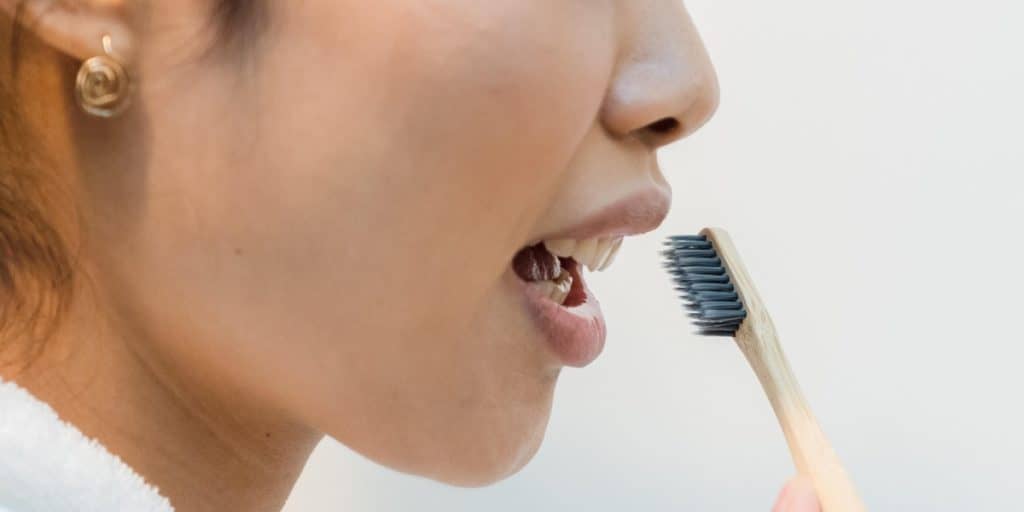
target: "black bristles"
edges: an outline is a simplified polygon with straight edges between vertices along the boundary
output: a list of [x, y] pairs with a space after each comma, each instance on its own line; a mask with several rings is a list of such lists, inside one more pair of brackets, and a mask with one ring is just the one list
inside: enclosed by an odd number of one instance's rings
[[728, 283], [729, 279], [728, 276], [709, 274], [695, 274], [693, 275], [685, 275], [677, 276], [676, 278], [678, 282], [686, 284], [695, 283]]
[[[721, 266], [720, 265], [716, 267], [708, 266], [683, 266], [671, 269], [669, 272], [675, 275], [697, 275], [701, 274], [720, 275]], [[683, 263], [683, 265], [690, 265], [687, 263]]]
[[693, 300], [700, 301], [720, 301], [727, 300], [731, 301], [738, 300], [738, 294], [734, 291], [730, 292], [697, 292], [693, 294], [694, 296]]
[[726, 283], [695, 283], [684, 285], [685, 290], [688, 295], [694, 292], [708, 291], [723, 292], [733, 292], [735, 291], [730, 281]]
[[687, 315], [698, 329], [696, 334], [710, 336], [734, 336], [746, 316], [746, 311], [712, 243], [703, 235], [681, 235], [669, 237], [664, 244], [665, 248], [661, 253], [665, 260], [665, 267], [674, 281], [675, 289], [683, 300]]
[[703, 240], [675, 240], [669, 239], [664, 245], [672, 249], [680, 249], [703, 250], [712, 249], [710, 242]]

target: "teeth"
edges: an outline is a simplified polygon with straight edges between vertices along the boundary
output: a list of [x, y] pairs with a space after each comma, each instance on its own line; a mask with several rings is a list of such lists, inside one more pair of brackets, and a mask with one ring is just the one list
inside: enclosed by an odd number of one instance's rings
[[563, 270], [557, 279], [553, 282], [555, 286], [552, 292], [549, 296], [556, 302], [560, 304], [563, 304], [571, 289], [573, 283], [573, 279], [571, 275], [568, 271]]
[[535, 286], [539, 286], [543, 295], [547, 296], [559, 304], [563, 304], [572, 287], [573, 279], [570, 273], [563, 269], [557, 278], [553, 280], [539, 281], [531, 284]]
[[611, 253], [611, 249], [615, 242], [615, 239], [611, 238], [601, 238], [599, 242], [594, 256], [588, 266], [588, 268], [592, 271], [600, 270], [601, 266]]
[[593, 264], [593, 259], [595, 258], [599, 240], [594, 238], [582, 241], [578, 244], [573, 257], [578, 262], [586, 266], [592, 270]]
[[557, 285], [554, 281], [549, 280], [545, 281], [539, 281], [531, 283], [531, 285], [539, 287], [543, 295], [550, 297], [554, 300], [554, 296], [557, 291]]
[[577, 245], [577, 241], [572, 239], [562, 239], [560, 240], [544, 241], [544, 244], [548, 251], [557, 256], [567, 258], [571, 257]]
[[598, 268], [598, 271], [603, 271], [610, 266], [615, 259], [622, 244], [624, 238], [618, 238], [612, 245], [609, 251], [607, 256]]
[[608, 237], [604, 238], [593, 238], [584, 240], [564, 239], [544, 241], [544, 245], [551, 253], [564, 258], [572, 258], [592, 271], [602, 271], [610, 266], [622, 244], [623, 237]]

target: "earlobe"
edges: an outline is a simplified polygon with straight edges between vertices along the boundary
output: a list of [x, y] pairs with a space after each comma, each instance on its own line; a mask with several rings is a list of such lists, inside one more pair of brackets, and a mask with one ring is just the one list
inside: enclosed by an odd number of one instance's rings
[[24, 30], [30, 31], [39, 39], [55, 49], [77, 60], [83, 60], [106, 53], [103, 44], [104, 35], [109, 36], [115, 53], [126, 64], [132, 61], [135, 48], [135, 43], [125, 0], [67, 2], [58, 0], [0, 0], [0, 9], [16, 20]]

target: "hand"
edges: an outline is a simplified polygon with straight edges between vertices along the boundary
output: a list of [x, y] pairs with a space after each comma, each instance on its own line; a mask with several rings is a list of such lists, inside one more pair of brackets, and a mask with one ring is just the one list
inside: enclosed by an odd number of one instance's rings
[[788, 482], [782, 490], [771, 512], [822, 512], [811, 481], [807, 476], [798, 476]]

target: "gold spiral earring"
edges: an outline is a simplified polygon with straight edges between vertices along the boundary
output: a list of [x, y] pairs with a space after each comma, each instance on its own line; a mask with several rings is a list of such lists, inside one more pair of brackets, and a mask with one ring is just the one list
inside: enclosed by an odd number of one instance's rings
[[78, 103], [84, 111], [92, 115], [105, 118], [114, 117], [123, 112], [130, 102], [132, 85], [130, 78], [125, 68], [113, 52], [111, 38], [108, 34], [102, 37], [102, 43], [105, 54], [92, 57], [83, 62], [79, 70], [76, 81], [75, 94]]

